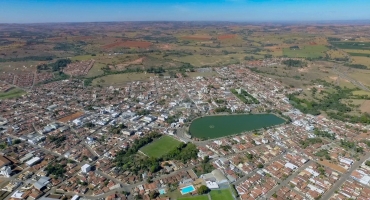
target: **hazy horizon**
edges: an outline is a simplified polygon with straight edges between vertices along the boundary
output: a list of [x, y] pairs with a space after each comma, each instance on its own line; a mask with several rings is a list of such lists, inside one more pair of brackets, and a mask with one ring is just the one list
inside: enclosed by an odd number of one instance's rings
[[370, 6], [370, 1], [360, 0], [291, 0], [206, 0], [201, 1], [197, 0], [189, 1], [180, 0], [176, 1], [162, 0], [157, 1], [149, 0], [126, 1], [112, 0], [82, 0], [78, 1], [68, 0], [19, 0], [15, 1], [11, 0], [4, 0], [0, 9], [0, 23], [34, 23], [105, 22], [144, 21], [208, 21], [247, 22], [314, 22], [337, 21], [363, 21], [370, 20], [370, 12], [367, 11]]

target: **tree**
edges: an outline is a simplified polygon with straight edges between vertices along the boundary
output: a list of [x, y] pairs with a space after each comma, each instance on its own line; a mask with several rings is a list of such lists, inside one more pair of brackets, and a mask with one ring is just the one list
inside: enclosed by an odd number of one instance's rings
[[149, 193], [150, 199], [155, 199], [159, 196], [159, 192], [155, 191], [152, 191]]
[[256, 166], [261, 169], [262, 167], [263, 169], [264, 165], [260, 163]]
[[201, 195], [201, 194], [205, 194], [209, 192], [210, 190], [207, 186], [203, 185], [201, 186], [197, 189], [197, 193]]

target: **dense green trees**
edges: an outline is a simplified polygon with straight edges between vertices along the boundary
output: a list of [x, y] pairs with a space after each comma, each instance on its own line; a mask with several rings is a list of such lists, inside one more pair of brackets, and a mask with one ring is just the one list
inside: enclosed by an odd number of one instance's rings
[[206, 194], [209, 192], [210, 192], [210, 190], [207, 186], [203, 185], [201, 185], [197, 190], [197, 192], [199, 195]]
[[22, 57], [10, 58], [6, 59], [4, 58], [0, 58], [0, 62], [12, 62], [29, 61], [49, 61], [53, 60], [53, 56], [30, 56], [26, 57]]
[[282, 62], [282, 63], [288, 66], [289, 67], [305, 67], [307, 64], [308, 63], [298, 60], [289, 59]]
[[368, 99], [368, 96], [356, 95], [351, 94], [355, 89], [342, 88], [338, 86], [332, 86], [334, 90], [333, 92], [321, 91], [321, 94], [325, 96], [317, 101], [298, 98], [297, 94], [292, 94], [288, 95], [289, 100], [291, 101], [293, 106], [298, 109], [302, 112], [308, 114], [317, 115], [321, 114], [322, 111], [326, 112], [329, 117], [343, 121], [355, 123], [359, 123], [370, 124], [370, 114], [364, 113], [359, 116], [352, 115], [346, 114], [352, 111], [351, 107], [341, 101], [343, 99]]
[[251, 95], [246, 91], [242, 89], [241, 90], [240, 95], [235, 89], [231, 89], [231, 92], [236, 96], [243, 102], [246, 104], [258, 104], [259, 102], [258, 100]]
[[322, 139], [318, 138], [307, 138], [306, 140], [302, 140], [299, 142], [302, 146], [302, 148], [306, 148], [311, 145], [319, 143], [322, 143]]
[[158, 159], [154, 158], [145, 158], [145, 159], [141, 156], [137, 155], [138, 150], [142, 147], [152, 142], [156, 138], [162, 135], [154, 132], [134, 141], [130, 148], [127, 150], [121, 150], [117, 155], [114, 161], [118, 169], [131, 171], [136, 174], [149, 171], [154, 173], [160, 170], [161, 168], [159, 164], [161, 160], [179, 160], [185, 163], [192, 159], [197, 158], [198, 150], [195, 145], [190, 143], [186, 144], [182, 143], [175, 149], [169, 152], [169, 153]]
[[47, 170], [47, 173], [53, 175], [57, 177], [61, 177], [66, 173], [65, 166], [66, 165], [56, 164], [49, 164], [45, 169], [46, 172]]
[[184, 144], [186, 143], [181, 143], [177, 148], [171, 151], [167, 154], [163, 156], [163, 160], [179, 160], [185, 163], [190, 160], [192, 159], [196, 159], [197, 158], [198, 150], [194, 144], [190, 143]]
[[148, 74], [149, 73], [153, 73], [157, 74], [164, 73], [165, 72], [165, 68], [164, 70], [163, 67], [156, 68], [152, 67], [146, 70]]
[[56, 61], [56, 62], [48, 64], [42, 64], [37, 66], [37, 70], [41, 71], [42, 70], [50, 70], [55, 72], [58, 71], [62, 70], [62, 69], [72, 62], [70, 59], [60, 59]]
[[351, 68], [362, 69], [368, 69], [368, 67], [364, 65], [360, 64], [348, 64], [350, 65], [345, 65]]

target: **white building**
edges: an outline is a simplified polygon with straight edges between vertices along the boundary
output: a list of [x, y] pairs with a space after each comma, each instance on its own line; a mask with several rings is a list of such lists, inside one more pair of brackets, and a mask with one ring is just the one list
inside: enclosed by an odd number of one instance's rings
[[35, 157], [30, 160], [26, 162], [27, 167], [28, 166], [32, 166], [40, 161], [42, 159], [39, 157]]
[[86, 174], [87, 173], [90, 171], [91, 171], [91, 166], [88, 164], [84, 164], [81, 168], [81, 172]]
[[3, 166], [0, 170], [0, 174], [4, 176], [9, 178], [10, 177], [12, 172], [11, 167], [7, 166]]

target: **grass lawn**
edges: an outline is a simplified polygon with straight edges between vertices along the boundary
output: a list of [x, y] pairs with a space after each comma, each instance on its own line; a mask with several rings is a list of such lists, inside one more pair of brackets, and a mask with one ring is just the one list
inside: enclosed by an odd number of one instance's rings
[[140, 149], [140, 151], [147, 155], [147, 156], [152, 157], [158, 158], [164, 155], [170, 151], [178, 147], [181, 142], [169, 136], [162, 136], [162, 137], [147, 145]]
[[180, 198], [177, 200], [208, 200], [208, 196], [207, 195], [201, 195], [203, 196], [198, 196], [188, 197]]
[[13, 88], [6, 92], [0, 92], [0, 99], [7, 99], [16, 98], [21, 96], [26, 93], [26, 92], [21, 89], [17, 88]]
[[231, 189], [225, 189], [223, 190], [213, 190], [210, 192], [211, 198], [213, 200], [232, 200], [234, 199], [230, 190]]
[[325, 56], [324, 52], [328, 50], [328, 48], [323, 45], [315, 45], [313, 46], [300, 46], [300, 49], [295, 50], [288, 48], [284, 48], [283, 51], [283, 55], [285, 55], [289, 57], [296, 57], [313, 58], [317, 58], [321, 56]]

